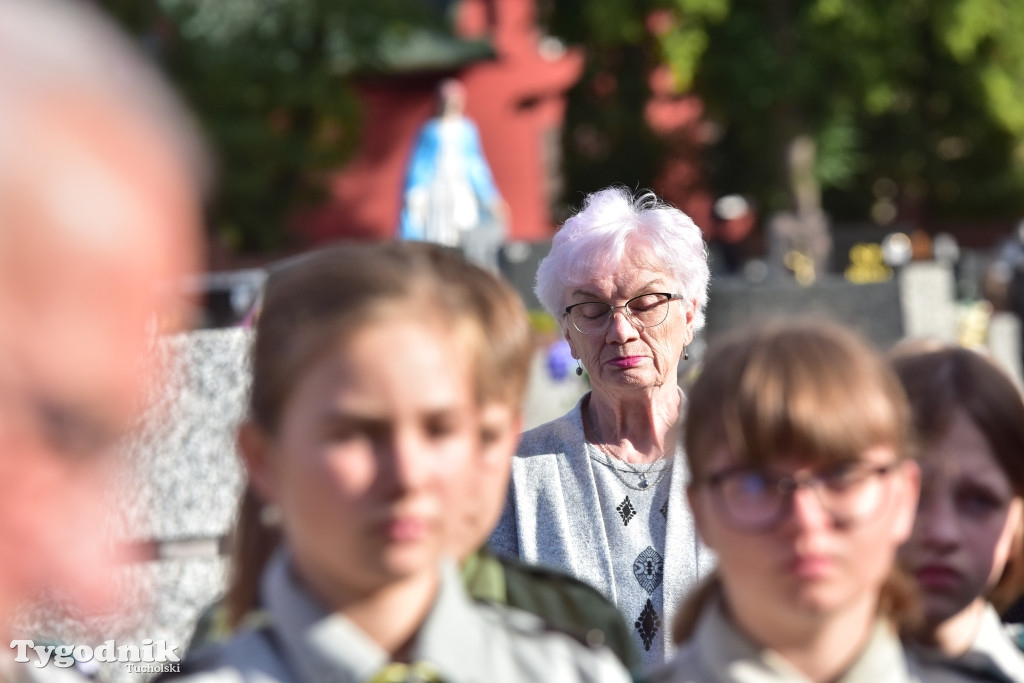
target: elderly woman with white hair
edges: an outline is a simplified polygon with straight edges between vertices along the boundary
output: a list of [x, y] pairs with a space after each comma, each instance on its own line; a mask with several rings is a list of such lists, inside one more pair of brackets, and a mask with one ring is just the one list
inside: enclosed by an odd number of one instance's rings
[[695, 534], [691, 514], [682, 495], [689, 473], [679, 444], [680, 420], [685, 399], [677, 383], [677, 371], [688, 345], [703, 324], [709, 274], [706, 249], [699, 229], [688, 216], [649, 193], [635, 198], [626, 190], [614, 186], [588, 196], [583, 209], [563, 225], [538, 269], [536, 291], [545, 308], [555, 316], [578, 364], [576, 373], [589, 372], [592, 388], [568, 414], [525, 433], [515, 460], [506, 508], [490, 542], [495, 552], [564, 570], [598, 588], [617, 605], [633, 628], [645, 665], [654, 666], [666, 660], [674, 648], [669, 631], [675, 606], [713, 563]]

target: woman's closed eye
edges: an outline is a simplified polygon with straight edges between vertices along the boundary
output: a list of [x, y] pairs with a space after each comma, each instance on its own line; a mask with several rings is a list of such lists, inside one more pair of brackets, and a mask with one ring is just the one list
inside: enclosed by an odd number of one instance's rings
[[578, 312], [577, 314], [587, 319], [599, 319], [608, 313], [611, 307], [607, 304], [594, 302], [596, 303], [584, 303], [573, 309], [573, 310]]
[[643, 312], [651, 310], [659, 305], [668, 301], [668, 298], [660, 294], [650, 294], [637, 297], [629, 301], [629, 307], [632, 312]]

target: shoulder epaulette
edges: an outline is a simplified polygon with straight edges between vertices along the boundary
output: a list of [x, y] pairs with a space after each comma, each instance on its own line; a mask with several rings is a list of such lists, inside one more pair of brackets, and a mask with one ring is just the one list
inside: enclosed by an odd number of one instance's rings
[[589, 649], [596, 649], [605, 645], [603, 632], [598, 629], [593, 629], [588, 633], [581, 633], [575, 630], [555, 625], [535, 614], [521, 609], [496, 603], [480, 602], [480, 606], [494, 615], [495, 620], [505, 627], [521, 635], [532, 637], [541, 637], [554, 633], [566, 636], [575, 642]]

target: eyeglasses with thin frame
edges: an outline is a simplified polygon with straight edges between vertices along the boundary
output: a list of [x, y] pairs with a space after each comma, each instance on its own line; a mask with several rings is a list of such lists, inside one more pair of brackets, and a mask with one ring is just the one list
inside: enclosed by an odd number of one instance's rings
[[901, 460], [884, 465], [874, 465], [862, 462], [846, 462], [814, 474], [794, 475], [784, 474], [765, 469], [742, 466], [731, 467], [706, 477], [703, 482], [710, 488], [713, 502], [723, 522], [737, 531], [753, 533], [765, 533], [775, 528], [791, 513], [795, 492], [805, 487], [813, 490], [821, 507], [831, 516], [836, 526], [846, 527], [860, 523], [878, 514], [885, 506], [888, 488], [882, 479], [901, 465]]
[[593, 301], [574, 304], [565, 308], [565, 314], [580, 333], [587, 334], [601, 334], [609, 328], [613, 314], [616, 309], [622, 309], [627, 319], [638, 331], [660, 325], [667, 319], [669, 308], [666, 304], [673, 300], [686, 298], [682, 295], [670, 293], [647, 293], [631, 298], [622, 305], [614, 306], [606, 302]]

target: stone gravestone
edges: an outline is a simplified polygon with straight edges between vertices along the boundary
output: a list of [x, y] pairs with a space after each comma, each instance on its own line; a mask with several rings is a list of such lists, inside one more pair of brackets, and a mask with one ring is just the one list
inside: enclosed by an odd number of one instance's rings
[[900, 300], [906, 336], [914, 338], [930, 338], [950, 343], [957, 342], [957, 315], [955, 297], [955, 282], [952, 270], [948, 265], [937, 262], [911, 262], [899, 272]]
[[550, 242], [512, 242], [503, 246], [499, 252], [499, 266], [500, 272], [521, 296], [528, 310], [539, 310], [543, 309], [534, 292], [534, 288], [537, 269], [540, 262], [549, 252], [551, 246]]
[[1015, 314], [1007, 312], [998, 312], [993, 314], [989, 322], [988, 337], [988, 347], [992, 354], [1015, 379], [1020, 387], [1024, 388], [1024, 369], [1021, 362], [1021, 322]]
[[834, 276], [818, 278], [812, 286], [802, 286], [793, 281], [784, 280], [755, 284], [736, 278], [715, 280], [711, 287], [703, 336], [709, 343], [718, 335], [738, 325], [762, 318], [796, 316], [817, 316], [829, 318], [854, 328], [881, 348], [886, 348], [900, 339], [904, 331], [898, 284], [894, 281], [864, 284], [853, 284]]

